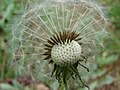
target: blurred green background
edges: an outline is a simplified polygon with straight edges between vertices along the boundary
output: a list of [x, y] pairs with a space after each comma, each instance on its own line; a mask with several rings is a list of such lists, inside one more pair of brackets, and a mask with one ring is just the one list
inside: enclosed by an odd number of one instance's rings
[[[97, 69], [93, 74], [95, 78], [91, 80], [88, 80], [87, 84], [89, 84], [91, 89], [92, 90], [120, 90], [120, 0], [99, 0], [99, 2], [103, 4], [103, 5], [106, 9], [108, 18], [109, 26], [109, 31], [113, 32], [112, 33], [110, 37], [111, 38], [107, 40], [107, 39], [105, 40], [106, 46], [105, 50], [101, 53], [98, 56], [96, 60], [97, 62]], [[0, 83], [2, 83], [1, 85], [0, 86], [0, 90], [25, 90], [23, 89], [29, 90], [33, 90], [29, 88], [26, 89], [23, 85], [25, 82], [24, 78], [21, 79], [23, 80], [22, 84], [20, 84], [15, 80], [14, 79], [16, 78], [15, 73], [15, 69], [14, 71], [13, 67], [10, 67], [11, 59], [11, 53], [9, 49], [9, 42], [11, 35], [12, 25], [14, 22], [14, 18], [15, 20], [16, 16], [20, 15], [25, 5], [26, 1], [24, 0], [0, 0]], [[71, 87], [71, 90], [87, 90], [83, 88], [77, 87], [77, 89], [75, 87]], [[12, 86], [8, 84], [3, 84], [3, 83], [8, 82], [10, 83], [11, 81], [12, 80], [14, 81]], [[54, 87], [55, 89], [53, 90], [57, 90], [55, 86]], [[102, 74], [98, 74], [98, 72], [100, 73]], [[48, 90], [46, 89], [45, 89], [43, 90]], [[19, 79], [18, 81], [20, 81]], [[38, 90], [40, 90], [39, 88]]]

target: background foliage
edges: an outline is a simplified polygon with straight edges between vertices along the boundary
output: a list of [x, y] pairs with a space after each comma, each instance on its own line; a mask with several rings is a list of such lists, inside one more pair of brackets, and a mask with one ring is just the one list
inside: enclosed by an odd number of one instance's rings
[[[109, 26], [109, 30], [113, 33], [110, 35], [110, 39], [106, 39], [105, 41], [106, 45], [105, 47], [106, 47], [103, 51], [96, 59], [97, 66], [96, 64], [95, 67], [90, 68], [92, 67], [90, 66], [94, 64], [94, 62], [90, 62], [93, 64], [89, 64], [88, 67], [93, 72], [91, 72], [85, 77], [83, 77], [88, 85], [90, 86], [91, 90], [120, 90], [120, 48], [120, 4], [119, 6], [120, 2], [119, 0], [100, 0], [103, 4], [108, 10], [108, 16]], [[24, 79], [22, 83], [22, 84], [17, 83], [19, 82], [19, 80], [15, 78], [19, 77], [15, 74], [16, 72], [16, 70], [11, 65], [11, 54], [9, 46], [9, 41], [11, 37], [11, 33], [12, 27], [11, 27], [14, 22], [15, 17], [19, 15], [22, 11], [25, 4], [26, 3], [25, 0], [0, 0], [0, 84], [0, 88], [4, 90], [14, 90], [12, 89], [19, 90], [25, 90], [23, 89], [32, 90], [29, 88], [23, 87], [25, 82]], [[86, 88], [81, 88], [81, 87], [76, 85], [72, 86], [72, 83], [74, 82], [70, 82], [71, 86], [71, 90], [86, 90]], [[56, 82], [58, 81], [55, 81], [48, 84], [53, 90], [55, 90], [58, 86]], [[12, 86], [4, 82], [9, 82], [7, 81], [12, 80], [13, 84]], [[41, 76], [43, 79], [42, 83], [43, 81], [44, 83], [46, 79], [43, 78], [39, 72], [38, 77]], [[86, 72], [82, 71], [80, 71], [83, 76], [86, 75]], [[15, 81], [17, 80], [18, 82]]]

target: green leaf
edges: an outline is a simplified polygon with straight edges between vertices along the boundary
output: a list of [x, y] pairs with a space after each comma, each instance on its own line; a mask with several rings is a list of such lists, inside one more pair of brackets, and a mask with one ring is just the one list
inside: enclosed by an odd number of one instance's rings
[[104, 57], [98, 57], [97, 62], [99, 66], [100, 67], [110, 64], [116, 61], [118, 57], [118, 55], [110, 55], [112, 56]]
[[15, 90], [14, 87], [8, 84], [3, 83], [1, 84], [0, 85], [0, 90]]
[[13, 86], [19, 90], [24, 90], [24, 87], [15, 80], [13, 80]]

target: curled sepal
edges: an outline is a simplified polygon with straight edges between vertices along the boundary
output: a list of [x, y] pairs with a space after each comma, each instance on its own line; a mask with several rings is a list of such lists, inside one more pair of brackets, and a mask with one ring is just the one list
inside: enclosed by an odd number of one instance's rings
[[62, 67], [58, 65], [54, 64], [54, 68], [52, 74], [53, 75], [54, 74], [59, 83], [59, 89], [57, 90], [63, 90], [64, 87], [66, 89], [64, 90], [69, 90], [68, 83], [68, 81], [70, 78], [75, 76], [77, 78], [78, 77], [82, 84], [89, 89], [89, 88], [82, 80], [79, 74], [79, 73], [77, 68], [79, 64], [80, 65], [86, 69], [87, 69], [88, 72], [89, 70], [89, 69], [81, 64], [80, 63], [79, 61], [73, 65], [68, 66], [66, 67]]
[[[76, 73], [72, 70], [72, 66], [63, 67], [60, 66], [55, 64], [54, 67], [52, 74], [53, 75], [54, 74], [59, 83], [59, 88], [63, 88], [64, 86], [65, 90], [69, 90], [68, 87], [68, 83], [67, 83], [69, 79], [75, 75]], [[78, 62], [74, 64], [73, 66], [76, 70], [77, 69], [78, 63]]]
[[77, 76], [81, 82], [84, 86], [88, 88], [88, 90], [90, 90], [89, 86], [86, 85], [83, 81], [77, 69], [76, 69], [72, 66], [71, 70], [76, 74], [76, 78]]

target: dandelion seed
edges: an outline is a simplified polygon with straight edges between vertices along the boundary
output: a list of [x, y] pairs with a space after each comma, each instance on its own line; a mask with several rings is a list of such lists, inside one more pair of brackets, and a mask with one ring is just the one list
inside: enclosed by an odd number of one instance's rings
[[[102, 42], [106, 35], [106, 20], [102, 10], [100, 6], [90, 0], [61, 0], [59, 1], [45, 1], [40, 3], [36, 2], [38, 3], [32, 2], [35, 4], [33, 5], [30, 4], [28, 8], [22, 18], [20, 22], [15, 28], [13, 31], [13, 37], [14, 35], [13, 41], [15, 45], [12, 48], [13, 53], [15, 62], [16, 62], [20, 72], [18, 72], [22, 74], [21, 71], [29, 66], [33, 66], [37, 64], [39, 65], [46, 60], [51, 64], [55, 66], [54, 67], [52, 74], [53, 76], [54, 74], [59, 83], [64, 83], [66, 89], [68, 88], [67, 83], [68, 79], [72, 76], [72, 77], [76, 76], [79, 78], [83, 85], [89, 88], [86, 84], [84, 84], [79, 74], [78, 69], [78, 65], [82, 66], [82, 67], [89, 71], [87, 67], [81, 64], [83, 63], [81, 62], [86, 62], [87, 60], [87, 55], [91, 53], [94, 53], [96, 45], [96, 44], [104, 46]], [[35, 69], [33, 67], [29, 68], [29, 69], [31, 77], [33, 77], [35, 73], [31, 70]], [[24, 66], [21, 68], [19, 67]]]

